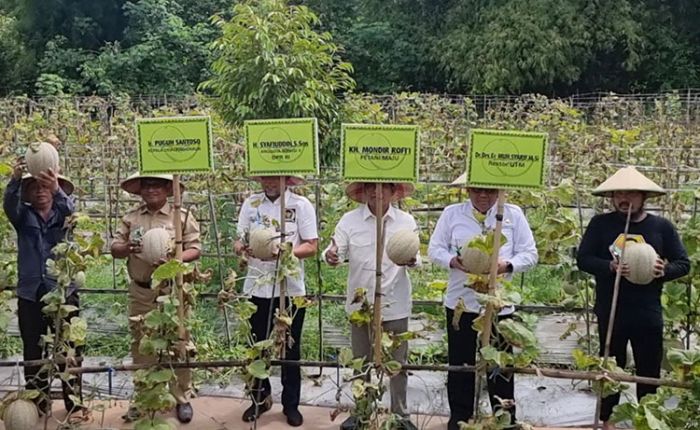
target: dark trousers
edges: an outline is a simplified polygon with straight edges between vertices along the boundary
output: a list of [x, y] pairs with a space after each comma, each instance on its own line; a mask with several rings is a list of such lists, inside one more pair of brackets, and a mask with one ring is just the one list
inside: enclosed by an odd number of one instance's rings
[[[635, 366], [635, 375], [648, 377], [659, 378], [663, 352], [663, 326], [657, 325], [640, 325], [639, 321], [633, 322], [626, 322], [622, 320], [616, 320], [613, 330], [610, 347], [610, 357], [614, 356], [619, 367], [624, 368], [627, 363], [627, 343], [631, 342]], [[620, 393], [603, 398], [599, 418], [604, 421], [609, 420], [614, 407], [620, 402]], [[609, 317], [602, 316], [598, 318], [599, 323], [598, 327], [600, 343], [600, 356], [604, 355], [605, 342]], [[637, 383], [636, 388], [638, 401], [644, 396], [656, 392], [657, 386]]]
[[[18, 298], [18, 319], [20, 332], [23, 344], [23, 354], [24, 360], [37, 360], [49, 357], [49, 352], [40, 344], [41, 336], [47, 333], [49, 326], [53, 332], [54, 321], [43, 313], [42, 308], [46, 305], [40, 301], [33, 302], [22, 298]], [[51, 381], [48, 381], [48, 372], [40, 366], [24, 366], [24, 375], [27, 389], [36, 389], [42, 391], [45, 395], [38, 402], [40, 408], [45, 409], [48, 405], [47, 400], [50, 394]], [[75, 407], [74, 403], [69, 396], [76, 396], [82, 401], [81, 383], [82, 379], [81, 375], [77, 375], [68, 383], [62, 380], [62, 389], [64, 404], [67, 411], [72, 411]], [[79, 307], [79, 299], [77, 293], [73, 293], [66, 298], [66, 304]], [[77, 310], [66, 317], [67, 322], [73, 317], [80, 315]], [[76, 347], [76, 357], [82, 356], [82, 347]], [[65, 370], [65, 365], [59, 365], [59, 371]]]
[[[267, 339], [271, 330], [273, 329], [274, 321], [268, 322], [269, 314], [274, 320], [275, 309], [279, 307], [279, 296], [273, 299], [252, 297], [251, 302], [256, 305], [257, 309], [250, 319], [253, 334], [257, 342]], [[295, 409], [299, 406], [301, 385], [301, 372], [299, 366], [281, 365], [281, 382], [283, 386], [282, 403], [284, 411]], [[305, 312], [305, 308], [297, 309], [292, 304], [292, 313], [296, 312], [291, 328], [291, 336], [293, 340], [291, 348], [288, 346], [285, 353], [285, 360], [299, 360], [301, 355], [301, 336]], [[271, 387], [269, 379], [256, 379], [252, 390], [254, 398], [257, 402], [263, 401], [271, 392]], [[287, 299], [287, 306], [291, 301]], [[274, 307], [270, 313], [270, 306]]]
[[[471, 326], [478, 314], [464, 312], [459, 321], [459, 331], [452, 326], [454, 311], [446, 307], [446, 315], [448, 342], [448, 360], [450, 365], [474, 365], [476, 361], [476, 355], [478, 334]], [[471, 372], [448, 372], [447, 383], [448, 400], [450, 408], [450, 418], [448, 422], [448, 430], [458, 430], [460, 421], [466, 422], [474, 415], [475, 385], [475, 374]], [[498, 374], [489, 374], [487, 379], [488, 389], [491, 405], [494, 411], [501, 406], [496, 396], [505, 399], [514, 399], [514, 380], [512, 375], [508, 377]], [[507, 345], [495, 329], [497, 346], [502, 350], [512, 352], [512, 347]], [[511, 414], [511, 421], [515, 424], [515, 407], [508, 410]], [[509, 316], [499, 318], [511, 318]]]

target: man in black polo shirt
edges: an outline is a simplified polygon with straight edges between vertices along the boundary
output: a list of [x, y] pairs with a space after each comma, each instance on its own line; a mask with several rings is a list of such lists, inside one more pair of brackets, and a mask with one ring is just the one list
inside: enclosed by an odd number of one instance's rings
[[[647, 213], [644, 208], [645, 199], [666, 194], [663, 189], [631, 166], [621, 169], [592, 192], [596, 196], [611, 197], [615, 211], [594, 216], [589, 223], [581, 242], [577, 258], [578, 268], [595, 276], [596, 286], [596, 297], [594, 309], [598, 320], [601, 357], [603, 355], [612, 302], [614, 280], [619, 264], [619, 253], [628, 210], [632, 211], [627, 240], [647, 243], [655, 249], [658, 255], [654, 267], [654, 279], [646, 285], [633, 284], [624, 277], [629, 274], [629, 268], [624, 262], [620, 268], [622, 276], [610, 347], [610, 355], [616, 358], [617, 365], [624, 368], [626, 364], [626, 343], [631, 342], [637, 375], [658, 378], [663, 354], [663, 322], [661, 296], [663, 284], [681, 277], [689, 272], [690, 264], [686, 251], [672, 223], [665, 218]], [[609, 419], [614, 407], [619, 402], [620, 394], [604, 397], [600, 414], [604, 430], [610, 430], [615, 428]], [[656, 386], [637, 384], [637, 399], [656, 391]]]

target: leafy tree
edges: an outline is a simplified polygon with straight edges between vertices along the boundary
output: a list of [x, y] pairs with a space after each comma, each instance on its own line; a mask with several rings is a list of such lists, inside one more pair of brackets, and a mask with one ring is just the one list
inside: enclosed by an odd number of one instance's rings
[[263, 118], [306, 117], [313, 116], [318, 118], [321, 136], [325, 136], [339, 115], [341, 104], [338, 96], [354, 87], [354, 82], [350, 75], [352, 66], [340, 58], [340, 50], [333, 42], [330, 33], [318, 33], [314, 28], [318, 23], [318, 17], [305, 6], [290, 6], [283, 0], [248, 0], [234, 6], [232, 19], [217, 18], [214, 22], [221, 27], [222, 34], [211, 46], [215, 59], [212, 65], [213, 77], [201, 85], [201, 89], [215, 96], [213, 103], [224, 119], [231, 124], [239, 124], [246, 119]]
[[9, 16], [0, 13], [0, 95], [5, 95], [21, 87], [26, 83], [25, 74], [29, 66], [28, 59], [24, 53], [25, 49], [18, 32], [15, 19]]

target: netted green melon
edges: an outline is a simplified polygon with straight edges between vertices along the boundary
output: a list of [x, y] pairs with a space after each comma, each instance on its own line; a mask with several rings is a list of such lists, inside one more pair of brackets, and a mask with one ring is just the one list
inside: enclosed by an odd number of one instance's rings
[[420, 241], [418, 233], [412, 230], [406, 229], [395, 232], [387, 242], [386, 247], [386, 252], [389, 259], [394, 263], [398, 265], [405, 265], [410, 263], [416, 256], [419, 251]]
[[3, 422], [6, 430], [33, 430], [38, 420], [38, 410], [35, 404], [28, 400], [22, 399], [18, 399], [13, 401], [6, 407], [3, 413]]
[[165, 228], [159, 227], [148, 230], [142, 237], [142, 248], [140, 256], [143, 260], [151, 264], [155, 264], [161, 260], [167, 258], [172, 249], [173, 242], [170, 233]]
[[479, 249], [471, 248], [466, 243], [461, 250], [461, 262], [468, 273], [477, 274], [484, 274], [489, 272], [490, 264], [490, 256]]
[[270, 259], [277, 255], [280, 242], [280, 233], [271, 228], [255, 229], [250, 233], [249, 242], [249, 246], [252, 256], [259, 259]]
[[59, 155], [55, 147], [49, 143], [45, 142], [36, 142], [29, 145], [25, 154], [25, 160], [28, 172], [33, 176], [38, 176], [41, 172], [46, 171], [51, 168], [58, 174], [59, 168]]
[[644, 285], [649, 284], [654, 278], [654, 267], [657, 257], [656, 251], [651, 245], [644, 243], [629, 242], [625, 245], [624, 262], [629, 266], [630, 274], [626, 276], [626, 279], [633, 284]]

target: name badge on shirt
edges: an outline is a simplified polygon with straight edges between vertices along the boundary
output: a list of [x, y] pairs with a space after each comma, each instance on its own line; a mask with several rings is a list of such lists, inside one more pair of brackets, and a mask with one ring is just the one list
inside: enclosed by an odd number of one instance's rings
[[297, 217], [297, 213], [295, 208], [286, 208], [285, 211], [285, 221], [291, 223], [296, 223]]

